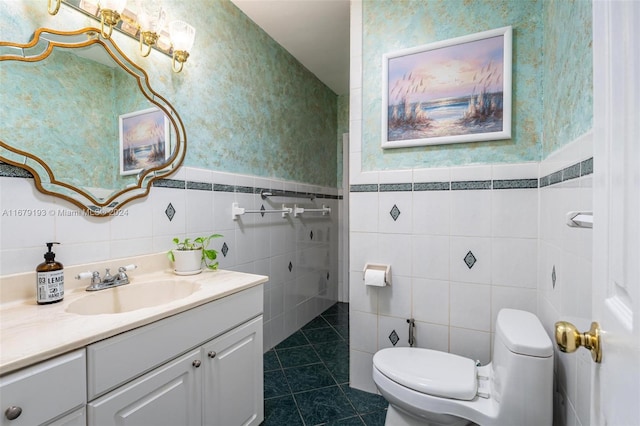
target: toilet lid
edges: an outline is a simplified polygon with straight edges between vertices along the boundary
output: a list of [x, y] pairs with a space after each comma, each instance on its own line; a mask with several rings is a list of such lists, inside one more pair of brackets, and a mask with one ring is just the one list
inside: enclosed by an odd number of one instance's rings
[[477, 388], [476, 367], [473, 360], [449, 353], [419, 348], [388, 348], [378, 351], [373, 358], [373, 364], [380, 372], [393, 381], [416, 391], [435, 396], [464, 400], [472, 400], [476, 395]]

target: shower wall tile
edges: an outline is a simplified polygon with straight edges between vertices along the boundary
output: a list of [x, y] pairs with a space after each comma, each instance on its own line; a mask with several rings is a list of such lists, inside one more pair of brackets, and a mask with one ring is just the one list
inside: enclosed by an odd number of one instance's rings
[[419, 278], [412, 279], [412, 310], [413, 316], [416, 320], [430, 323], [444, 325], [448, 326], [450, 317], [450, 285], [449, 281], [432, 280]]
[[414, 191], [413, 196], [412, 215], [413, 223], [412, 234], [418, 234], [443, 235], [450, 235], [451, 209], [451, 191], [440, 191], [437, 190], [433, 191]]
[[411, 310], [411, 301], [412, 297], [411, 280], [410, 276], [401, 276], [392, 272], [393, 278], [392, 284], [381, 288], [377, 289], [378, 295], [378, 313], [381, 315], [399, 317], [406, 316]]
[[538, 230], [538, 202], [537, 198], [532, 196], [532, 191], [529, 189], [508, 189], [504, 190], [492, 191], [491, 208], [491, 221], [492, 235], [498, 237], [537, 238]]
[[455, 327], [484, 331], [490, 331], [491, 286], [487, 285], [467, 284], [463, 283], [453, 282], [450, 285], [450, 326]]
[[[29, 271], [41, 261], [46, 241], [61, 241], [61, 245], [55, 249], [57, 256], [66, 266], [166, 251], [173, 247], [172, 239], [220, 233], [223, 237], [212, 240], [210, 247], [217, 250], [220, 268], [270, 276], [270, 281], [264, 285], [264, 350], [273, 347], [337, 300], [338, 270], [338, 213], [341, 202], [337, 189], [286, 181], [183, 167], [163, 186], [154, 186], [147, 198], [132, 201], [123, 208], [120, 215], [106, 218], [88, 217], [78, 214], [79, 210], [65, 201], [42, 195], [36, 191], [31, 178], [0, 177], [0, 210], [42, 210], [49, 214], [39, 218], [2, 216], [0, 239], [0, 275]], [[282, 218], [281, 214], [246, 214], [233, 218], [230, 211], [233, 202], [248, 210], [259, 208], [275, 209], [295, 204], [312, 209], [327, 205], [333, 212], [327, 216], [309, 213], [297, 218]], [[291, 197], [273, 197], [263, 201], [260, 195], [260, 188], [292, 191]], [[300, 196], [307, 193], [315, 194], [315, 200]]]
[[491, 235], [491, 207], [492, 191], [486, 190], [461, 190], [457, 191], [451, 191], [451, 214], [450, 231], [452, 235], [486, 237]]
[[489, 332], [480, 331], [461, 328], [450, 327], [450, 352], [475, 360], [479, 360], [482, 365], [489, 363], [491, 359], [490, 352], [491, 338]]
[[501, 286], [522, 287], [535, 289], [537, 286], [537, 281], [538, 247], [537, 240], [531, 239], [492, 238], [492, 254], [491, 258], [492, 284]]
[[415, 333], [416, 345], [421, 348], [436, 350], [445, 352], [449, 352], [449, 326], [434, 324], [426, 322], [416, 321], [416, 328]]

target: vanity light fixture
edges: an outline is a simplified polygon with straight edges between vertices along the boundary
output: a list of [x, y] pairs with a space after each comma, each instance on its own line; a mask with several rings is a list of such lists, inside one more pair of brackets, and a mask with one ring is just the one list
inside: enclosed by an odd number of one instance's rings
[[[195, 36], [195, 28], [184, 21], [174, 21], [169, 24], [169, 31], [173, 46], [172, 65], [172, 70], [177, 73], [181, 72], [184, 64], [189, 56], [189, 52], [194, 44]], [[180, 65], [176, 65], [177, 62]]]
[[[114, 28], [138, 41], [141, 56], [146, 57], [150, 54], [152, 47], [164, 54], [171, 57], [173, 71], [177, 73], [181, 72], [193, 46], [195, 38], [195, 28], [187, 23], [179, 20], [171, 22], [167, 25], [167, 12], [158, 4], [157, 0], [137, 1], [140, 9], [137, 13], [126, 7], [127, 0], [48, 0], [48, 12], [52, 15], [56, 15], [62, 3], [84, 14], [100, 21], [100, 33], [103, 38], [109, 39]], [[118, 26], [121, 20], [122, 24]]]
[[56, 15], [58, 12], [61, 4], [61, 0], [48, 0], [48, 13], [51, 15]]
[[[120, 20], [120, 16], [126, 5], [126, 0], [101, 0], [100, 3], [101, 31], [101, 35], [106, 39], [110, 38], [114, 26], [116, 26]], [[108, 27], [108, 31], [105, 33], [105, 23]]]
[[145, 57], [149, 55], [151, 51], [151, 47], [158, 41], [159, 33], [165, 25], [166, 17], [166, 11], [155, 2], [147, 2], [143, 4], [138, 16], [140, 51], [142, 56]]

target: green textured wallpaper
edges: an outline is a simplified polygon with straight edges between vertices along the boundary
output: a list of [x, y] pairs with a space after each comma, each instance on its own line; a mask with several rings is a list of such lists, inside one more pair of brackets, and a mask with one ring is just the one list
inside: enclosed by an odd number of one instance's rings
[[544, 96], [543, 125], [544, 136], [542, 152], [544, 157], [591, 129], [593, 124], [593, 94], [592, 15], [592, 3], [587, 0], [544, 1], [544, 35], [543, 90]]
[[[503, 163], [540, 160], [541, 140], [543, 102], [540, 77], [542, 62], [542, 3], [538, 1], [520, 0], [516, 1], [482, 0], [379, 1], [365, 0], [363, 4], [363, 171], [445, 166], [484, 163]], [[381, 150], [382, 54], [497, 28], [509, 25], [513, 26], [513, 79], [512, 138], [508, 140], [397, 149]]]
[[[325, 186], [337, 186], [337, 96], [256, 25], [228, 0], [200, 0], [184, 2], [165, 0], [160, 2], [166, 8], [171, 19], [183, 19], [196, 28], [196, 42], [182, 73], [176, 74], [171, 71], [169, 58], [154, 51], [148, 58], [141, 58], [137, 51], [137, 42], [119, 35], [115, 36], [128, 56], [149, 72], [154, 90], [169, 99], [183, 120], [188, 138], [188, 147], [184, 165], [214, 170], [289, 180]], [[0, 39], [25, 43], [38, 26], [68, 30], [97, 24], [88, 18], [80, 17], [77, 12], [63, 11], [54, 17], [46, 13], [46, 3], [39, 0], [0, 0]], [[45, 90], [33, 93], [33, 102], [46, 102], [54, 96], [66, 96], [60, 93], [49, 93]]]
[[[363, 170], [382, 170], [478, 164], [539, 161], [592, 128], [592, 6], [589, 0], [398, 0], [391, 1], [363, 0]], [[508, 140], [386, 150], [381, 150], [382, 55], [386, 53], [479, 32], [508, 25], [513, 27], [512, 139]]]

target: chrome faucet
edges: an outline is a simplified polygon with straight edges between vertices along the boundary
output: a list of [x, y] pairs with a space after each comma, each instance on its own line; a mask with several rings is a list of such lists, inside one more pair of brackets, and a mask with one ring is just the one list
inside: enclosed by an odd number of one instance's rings
[[80, 273], [74, 278], [79, 279], [91, 278], [91, 284], [86, 289], [86, 291], [95, 291], [124, 285], [129, 283], [129, 278], [126, 273], [126, 271], [132, 270], [138, 267], [132, 263], [131, 265], [123, 266], [118, 269], [118, 274], [114, 276], [110, 274], [110, 269], [106, 268], [105, 276], [101, 279], [98, 271]]

